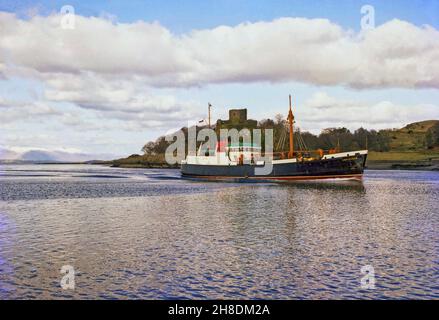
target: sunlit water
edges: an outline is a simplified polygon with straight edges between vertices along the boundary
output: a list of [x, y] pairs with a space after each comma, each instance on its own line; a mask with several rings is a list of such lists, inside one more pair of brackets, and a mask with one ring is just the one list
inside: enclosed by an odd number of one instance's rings
[[[120, 169], [85, 165], [13, 165], [0, 167], [0, 298], [95, 298], [102, 299], [231, 298], [235, 299], [352, 298], [439, 298], [439, 172], [380, 171], [367, 171], [363, 182], [267, 184], [202, 182], [182, 180], [177, 170]], [[74, 290], [60, 288], [62, 265], [72, 265], [76, 273]], [[371, 265], [375, 273], [375, 289], [361, 287], [361, 267]]]

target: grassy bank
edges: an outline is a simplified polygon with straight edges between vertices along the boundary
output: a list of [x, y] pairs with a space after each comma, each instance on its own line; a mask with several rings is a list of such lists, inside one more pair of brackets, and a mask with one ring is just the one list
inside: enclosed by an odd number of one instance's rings
[[401, 169], [424, 170], [439, 170], [439, 151], [405, 152], [375, 152], [371, 151], [368, 156], [367, 165], [368, 169]]

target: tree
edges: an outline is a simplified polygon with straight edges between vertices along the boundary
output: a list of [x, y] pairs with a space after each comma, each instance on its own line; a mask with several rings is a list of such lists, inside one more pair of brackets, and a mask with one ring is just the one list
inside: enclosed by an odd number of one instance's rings
[[390, 132], [387, 130], [380, 130], [377, 134], [377, 146], [376, 144], [377, 151], [384, 152], [389, 151], [390, 149]]
[[142, 147], [141, 151], [146, 155], [150, 155], [154, 154], [155, 143], [153, 141], [149, 141]]
[[426, 147], [429, 149], [431, 149], [435, 147], [439, 147], [439, 123], [428, 129], [426, 136]]

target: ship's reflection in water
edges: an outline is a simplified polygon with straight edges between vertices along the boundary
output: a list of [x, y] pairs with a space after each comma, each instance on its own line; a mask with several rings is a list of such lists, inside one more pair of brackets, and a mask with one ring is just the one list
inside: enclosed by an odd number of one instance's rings
[[[82, 166], [3, 167], [0, 194], [0, 298], [7, 298], [261, 298], [438, 298], [439, 209], [437, 199], [439, 195], [438, 173], [393, 171], [368, 171], [363, 182], [300, 182], [284, 184], [259, 183], [255, 184], [220, 183], [180, 180], [178, 171], [132, 170]], [[76, 271], [76, 290], [60, 289], [60, 270], [63, 265], [72, 265]], [[361, 267], [371, 265], [375, 272], [375, 289], [361, 289]]]

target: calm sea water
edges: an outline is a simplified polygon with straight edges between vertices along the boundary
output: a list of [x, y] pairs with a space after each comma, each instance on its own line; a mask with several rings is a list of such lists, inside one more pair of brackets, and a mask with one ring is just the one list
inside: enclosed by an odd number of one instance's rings
[[[181, 180], [178, 170], [121, 169], [84, 165], [9, 165], [0, 167], [0, 299], [79, 298], [117, 299], [216, 298], [251, 299], [338, 298], [439, 298], [439, 172], [380, 171], [367, 171], [363, 182], [338, 183], [320, 182], [282, 184], [222, 183]], [[63, 290], [60, 285], [62, 265], [71, 265], [75, 270], [75, 290]], [[375, 274], [375, 289], [361, 288], [362, 266], [372, 266]]]

